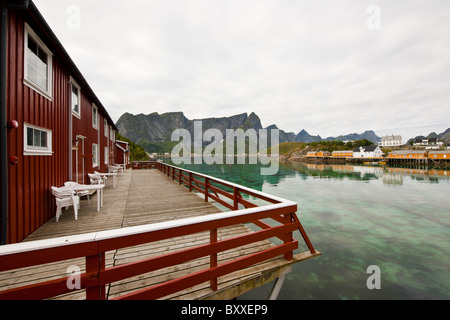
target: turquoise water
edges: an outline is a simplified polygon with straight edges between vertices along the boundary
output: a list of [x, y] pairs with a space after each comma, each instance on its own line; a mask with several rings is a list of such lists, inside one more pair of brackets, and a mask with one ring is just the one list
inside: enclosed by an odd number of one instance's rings
[[[433, 171], [359, 166], [331, 165], [307, 165], [299, 163], [282, 163], [276, 176], [261, 176], [259, 165], [190, 165], [184, 167], [295, 201], [299, 204], [298, 216], [315, 248], [323, 254], [319, 257], [296, 264], [286, 280], [278, 298], [282, 300], [329, 299], [450, 299], [450, 171]], [[381, 289], [368, 290], [366, 282], [371, 275], [365, 272], [371, 264], [379, 267]], [[272, 283], [242, 295], [239, 299], [265, 299], [269, 296]], [[308, 251], [297, 233], [301, 246], [298, 252]]]

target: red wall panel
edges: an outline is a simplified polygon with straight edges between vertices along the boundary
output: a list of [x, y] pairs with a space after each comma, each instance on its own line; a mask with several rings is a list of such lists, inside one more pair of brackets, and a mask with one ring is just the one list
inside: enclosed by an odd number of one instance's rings
[[[51, 185], [62, 185], [68, 176], [67, 160], [68, 141], [67, 137], [68, 131], [67, 121], [63, 121], [68, 118], [68, 86], [67, 88], [68, 79], [56, 55], [53, 60], [53, 101], [49, 100], [34, 90], [24, 85], [24, 22], [18, 14], [11, 12], [8, 42], [9, 53], [8, 58], [8, 119], [18, 120], [19, 129], [9, 131], [8, 142], [9, 156], [18, 156], [18, 164], [9, 166], [9, 217], [8, 242], [13, 243], [21, 241], [53, 216], [55, 212], [54, 203], [50, 191]], [[24, 156], [24, 127], [25, 123], [35, 125], [52, 131], [53, 156]]]
[[[72, 169], [70, 165], [72, 151], [71, 140], [75, 140], [77, 135], [85, 136], [85, 182], [88, 183], [87, 174], [93, 172], [92, 163], [92, 144], [99, 140], [98, 136], [100, 132], [99, 155], [99, 171], [107, 170], [104, 161], [104, 148], [108, 143], [103, 133], [103, 116], [99, 116], [99, 132], [92, 127], [92, 106], [93, 100], [89, 96], [90, 91], [81, 89], [81, 119], [72, 116], [70, 100], [71, 96], [70, 85], [71, 68], [65, 64], [64, 59], [58, 55], [58, 48], [54, 47], [51, 40], [30, 15], [19, 12], [11, 11], [9, 15], [8, 46], [8, 81], [7, 114], [8, 120], [17, 120], [20, 128], [13, 130], [8, 130], [8, 157], [13, 156], [18, 157], [18, 164], [9, 164], [9, 174], [8, 243], [16, 243], [21, 241], [50, 219], [54, 217], [56, 210], [54, 198], [51, 194], [51, 186], [61, 186], [69, 179]], [[52, 101], [24, 84], [24, 26], [25, 19], [32, 28], [53, 53]], [[25, 123], [51, 130], [52, 134], [52, 148], [53, 154], [49, 156], [24, 156], [24, 127]], [[70, 133], [70, 119], [72, 119], [72, 133]], [[99, 107], [99, 114], [103, 111]]]

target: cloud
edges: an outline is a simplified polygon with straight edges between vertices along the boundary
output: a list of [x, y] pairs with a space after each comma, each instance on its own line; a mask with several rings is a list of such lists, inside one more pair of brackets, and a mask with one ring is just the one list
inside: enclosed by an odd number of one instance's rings
[[[326, 137], [371, 129], [381, 131], [392, 129], [439, 125], [450, 115], [448, 85], [450, 81], [450, 27], [448, 20], [450, 8], [445, 0], [419, 1], [377, 1], [381, 16], [381, 30], [368, 30], [367, 25], [369, 1], [298, 1], [202, 0], [140, 1], [34, 0], [37, 5], [115, 121], [125, 112], [140, 113], [183, 111], [190, 118], [226, 116], [244, 112], [257, 112], [265, 126], [275, 123], [284, 130], [298, 132], [302, 129]], [[80, 7], [80, 29], [73, 30], [67, 27], [67, 8], [72, 5]]]

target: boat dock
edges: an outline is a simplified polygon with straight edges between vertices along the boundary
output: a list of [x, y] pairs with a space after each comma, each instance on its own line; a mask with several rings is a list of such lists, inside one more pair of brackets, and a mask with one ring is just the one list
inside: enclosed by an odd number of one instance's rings
[[[0, 247], [0, 299], [64, 299], [68, 300], [101, 299], [175, 299], [192, 300], [201, 299], [228, 300], [276, 279], [282, 279], [291, 269], [291, 264], [321, 255], [312, 246], [296, 215], [297, 204], [224, 181], [159, 163], [154, 163], [151, 170], [147, 165], [146, 170], [127, 170], [117, 176], [117, 188], [109, 181], [103, 193], [103, 207], [97, 213], [95, 194], [91, 197], [89, 205], [87, 200], [82, 200], [77, 220], [74, 219], [73, 209], [65, 210], [58, 223], [53, 219], [31, 235], [23, 243]], [[267, 206], [259, 206], [252, 203], [252, 199], [267, 200]], [[292, 234], [300, 231], [299, 242]], [[298, 253], [298, 246], [306, 248], [305, 252]], [[271, 298], [276, 298], [276, 291]]]

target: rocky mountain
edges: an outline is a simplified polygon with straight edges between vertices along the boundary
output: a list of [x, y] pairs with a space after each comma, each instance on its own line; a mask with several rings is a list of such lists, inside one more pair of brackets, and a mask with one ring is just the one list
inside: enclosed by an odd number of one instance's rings
[[319, 136], [312, 136], [305, 130], [303, 130], [297, 134], [295, 140], [295, 142], [306, 142], [304, 143], [318, 142], [324, 140]]
[[364, 133], [360, 134], [354, 133], [342, 136], [343, 135], [336, 137], [330, 137], [324, 140], [327, 141], [350, 141], [361, 140], [366, 139], [376, 144], [379, 142], [381, 142], [381, 138], [377, 135], [376, 135], [374, 131], [370, 130], [371, 131], [365, 131]]
[[[177, 129], [187, 129], [193, 136], [194, 132], [194, 120], [187, 119], [182, 112], [160, 114], [154, 113], [147, 115], [142, 114], [136, 115], [125, 113], [118, 121], [116, 125], [121, 135], [125, 136], [139, 144], [143, 141], [158, 142], [170, 141], [173, 132]], [[221, 131], [224, 136], [227, 129], [235, 129], [242, 128], [245, 130], [249, 128], [262, 129], [261, 122], [257, 115], [253, 113], [249, 116], [245, 113], [230, 117], [218, 118], [197, 119], [202, 121], [203, 131], [213, 128]]]
[[361, 134], [354, 133], [346, 135], [342, 135], [337, 137], [329, 137], [324, 139], [319, 135], [314, 137], [304, 130], [297, 134], [295, 138], [295, 142], [303, 142], [307, 143], [325, 141], [353, 141], [366, 139], [376, 144], [381, 141], [380, 137], [376, 135], [374, 131], [367, 131]]
[[120, 134], [139, 144], [144, 140], [153, 141], [164, 141], [170, 138], [174, 129], [179, 128], [184, 128], [188, 126], [189, 121], [181, 111], [176, 113], [168, 113], [160, 116], [158, 113], [154, 113], [147, 115], [142, 114], [134, 115], [127, 113], [121, 116], [116, 125], [117, 125]]
[[445, 142], [450, 143], [450, 128], [447, 129], [447, 130], [442, 133], [438, 135], [437, 136], [438, 139]]
[[417, 136], [408, 140], [407, 145], [408, 145], [416, 139], [421, 138], [421, 139], [428, 138], [428, 139], [432, 138], [436, 138], [440, 141], [447, 143], [450, 143], [450, 128], [447, 129], [447, 130], [439, 134], [438, 134], [435, 132], [433, 132], [427, 135], [428, 136], [423, 135]]
[[270, 130], [277, 129], [279, 130], [279, 137], [281, 142], [297, 142], [295, 141], [296, 137], [296, 134], [292, 132], [287, 133], [284, 131], [280, 129], [274, 124], [266, 128], [268, 131], [268, 135], [270, 135]]
[[[128, 113], [123, 114], [116, 124], [120, 134], [137, 143], [142, 145], [148, 152], [166, 152], [175, 145], [171, 141], [172, 133], [177, 129], [187, 129], [194, 136], [194, 120], [187, 119], [182, 111], [162, 114], [154, 113], [146, 115], [143, 114], [135, 115]], [[209, 129], [219, 129], [223, 136], [225, 138], [227, 129], [242, 129], [245, 131], [249, 129], [263, 129], [260, 118], [254, 113], [249, 114], [244, 113], [228, 117], [216, 118], [196, 119], [202, 121], [202, 126], [203, 132]], [[382, 140], [372, 131], [367, 131], [362, 134], [351, 134], [334, 138], [321, 139], [321, 136], [312, 136], [305, 130], [301, 130], [298, 134], [283, 131], [274, 124], [266, 128], [270, 138], [270, 129], [279, 129], [280, 143], [287, 142], [303, 142], [307, 143], [325, 140], [358, 140], [367, 139], [375, 143]]]

